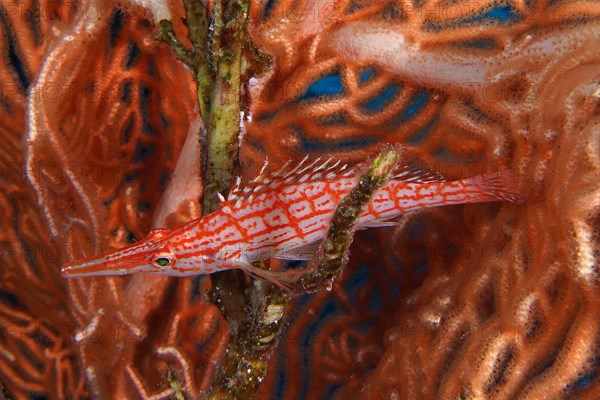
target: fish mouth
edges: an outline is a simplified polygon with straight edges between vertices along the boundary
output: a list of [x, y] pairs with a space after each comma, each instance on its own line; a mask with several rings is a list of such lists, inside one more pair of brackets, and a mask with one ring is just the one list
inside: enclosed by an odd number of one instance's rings
[[130, 263], [119, 262], [118, 269], [110, 266], [114, 263], [109, 263], [106, 256], [102, 255], [97, 257], [81, 259], [72, 261], [63, 265], [61, 269], [62, 276], [69, 278], [86, 277], [100, 276], [117, 275], [124, 275], [132, 272], [131, 270], [139, 265], [139, 262], [133, 261]]

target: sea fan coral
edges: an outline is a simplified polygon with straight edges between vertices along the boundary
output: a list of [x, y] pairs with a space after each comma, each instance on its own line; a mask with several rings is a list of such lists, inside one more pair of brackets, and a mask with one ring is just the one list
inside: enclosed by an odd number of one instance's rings
[[[600, 202], [600, 5], [591, 1], [331, 1], [250, 1], [248, 28], [253, 56], [271, 63], [248, 81], [241, 159], [247, 179], [267, 156], [275, 165], [291, 158], [325, 154], [356, 163], [377, 152], [382, 143], [402, 143], [406, 155], [452, 179], [510, 167], [527, 200], [526, 204], [489, 204], [451, 207], [405, 216], [396, 227], [360, 232], [352, 248], [350, 265], [331, 290], [298, 298], [287, 313], [288, 325], [260, 387], [258, 398], [541, 398], [599, 398], [600, 303], [598, 298]], [[153, 40], [158, 30], [155, 18], [172, 14], [175, 33], [187, 47], [184, 8], [179, 2], [0, 1], [1, 44], [0, 91], [0, 212], [2, 268], [0, 272], [0, 380], [9, 398], [195, 398], [210, 385], [229, 338], [229, 328], [221, 312], [203, 297], [212, 284], [207, 280], [142, 277], [63, 280], [58, 271], [63, 262], [140, 239], [155, 224], [171, 224], [198, 216], [198, 185], [175, 184], [159, 204], [189, 131], [189, 144], [201, 128], [194, 78], [167, 46]], [[187, 154], [188, 166], [198, 159]]]

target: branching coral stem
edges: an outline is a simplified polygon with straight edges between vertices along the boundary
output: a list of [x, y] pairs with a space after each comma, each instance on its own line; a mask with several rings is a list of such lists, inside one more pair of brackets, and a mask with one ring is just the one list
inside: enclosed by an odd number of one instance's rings
[[361, 178], [357, 185], [339, 204], [333, 217], [324, 246], [324, 254], [323, 259], [315, 273], [306, 276], [301, 279], [302, 285], [308, 289], [327, 282], [331, 283], [342, 271], [348, 260], [349, 249], [359, 217], [375, 192], [387, 182], [399, 159], [399, 153], [393, 149], [380, 154], [373, 162], [370, 167]]
[[[283, 292], [280, 288], [261, 281], [255, 281], [254, 287], [248, 290], [245, 299], [251, 311], [244, 322], [236, 331], [237, 340], [231, 341], [224, 359], [221, 363], [221, 368], [209, 391], [207, 398], [212, 400], [223, 399], [249, 399], [253, 398], [266, 374], [267, 363], [282, 331], [286, 305], [290, 298], [289, 293]], [[311, 290], [328, 285], [340, 274], [348, 260], [348, 252], [359, 217], [374, 193], [386, 183], [399, 158], [397, 151], [391, 150], [383, 153], [376, 158], [355, 187], [339, 204], [333, 217], [324, 247], [324, 257], [315, 272], [311, 272], [301, 280], [302, 286]]]
[[208, 213], [218, 209], [217, 194], [227, 191], [233, 185], [239, 163], [238, 148], [240, 125], [241, 95], [242, 50], [248, 11], [248, 4], [246, 0], [215, 2], [212, 9], [211, 25], [214, 35], [212, 51], [213, 57], [216, 64], [215, 81], [210, 102], [210, 111], [208, 115], [205, 155], [205, 168], [203, 176], [204, 191], [203, 206], [203, 213]]
[[[206, 12], [201, 5], [185, 2], [190, 39], [194, 46], [190, 52], [177, 40], [170, 22], [162, 21], [158, 38], [171, 44], [179, 59], [190, 67], [196, 77], [201, 114], [206, 123], [206, 133], [203, 155], [202, 177], [204, 189], [202, 213], [206, 214], [218, 208], [215, 194], [225, 192], [232, 185], [238, 162], [238, 139], [240, 122], [242, 79], [242, 52], [245, 40], [245, 25], [248, 12], [248, 3], [240, 0], [231, 2], [214, 2], [210, 14], [210, 28], [208, 29]], [[266, 366], [284, 325], [285, 308], [290, 296], [277, 287], [259, 280], [251, 287], [245, 286], [244, 277], [234, 272], [212, 275], [214, 289], [210, 295], [212, 300], [228, 318], [231, 331], [231, 340], [216, 376], [206, 395], [210, 399], [253, 398], [266, 374]], [[314, 273], [310, 273], [301, 280], [302, 285], [313, 290], [333, 281], [348, 260], [348, 251], [356, 224], [363, 208], [377, 190], [386, 182], [398, 159], [397, 152], [389, 151], [376, 159], [354, 189], [340, 204], [335, 213], [324, 248], [324, 259]]]
[[184, 45], [178, 39], [174, 31], [171, 20], [163, 20], [159, 22], [159, 31], [156, 38], [169, 44], [179, 59], [190, 68], [194, 75], [197, 83], [197, 93], [201, 116], [205, 124], [209, 119], [211, 93], [213, 89], [214, 81], [214, 71], [209, 61], [210, 57], [209, 53], [213, 52], [208, 42], [209, 22], [206, 8], [200, 1], [187, 0], [183, 1], [186, 12], [186, 22], [189, 32], [188, 37], [193, 47], [191, 50], [186, 49]]

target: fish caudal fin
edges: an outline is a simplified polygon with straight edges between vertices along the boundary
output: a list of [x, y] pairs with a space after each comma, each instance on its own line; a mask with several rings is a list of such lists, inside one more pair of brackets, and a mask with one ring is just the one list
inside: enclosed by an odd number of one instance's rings
[[481, 201], [503, 200], [518, 203], [523, 203], [526, 201], [526, 197], [522, 192], [518, 190], [518, 180], [513, 171], [507, 170], [496, 172], [466, 179], [465, 183], [470, 186], [474, 187], [477, 192], [482, 196]]

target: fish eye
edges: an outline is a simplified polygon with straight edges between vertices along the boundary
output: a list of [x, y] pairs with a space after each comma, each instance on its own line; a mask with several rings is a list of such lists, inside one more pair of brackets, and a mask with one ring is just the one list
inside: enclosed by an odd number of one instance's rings
[[165, 267], [169, 265], [170, 265], [171, 261], [169, 258], [165, 257], [159, 257], [154, 260], [154, 264], [160, 267]]

